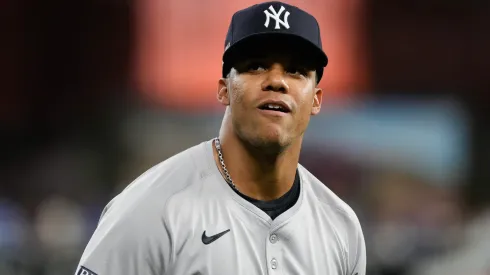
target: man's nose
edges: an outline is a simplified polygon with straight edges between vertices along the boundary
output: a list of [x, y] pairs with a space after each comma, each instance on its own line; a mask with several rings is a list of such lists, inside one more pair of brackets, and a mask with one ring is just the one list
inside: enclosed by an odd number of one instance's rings
[[267, 76], [263, 83], [262, 84], [262, 90], [265, 91], [272, 91], [284, 93], [288, 93], [289, 91], [289, 87], [286, 81], [285, 74], [286, 72], [284, 67], [280, 64], [275, 63], [271, 66], [268, 71]]

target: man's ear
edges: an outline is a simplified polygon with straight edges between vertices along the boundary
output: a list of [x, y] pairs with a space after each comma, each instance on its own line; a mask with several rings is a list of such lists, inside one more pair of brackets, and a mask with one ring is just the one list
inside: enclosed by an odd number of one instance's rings
[[322, 101], [323, 94], [323, 90], [320, 88], [315, 88], [315, 93], [313, 99], [311, 114], [312, 115], [316, 115], [320, 112]]
[[224, 78], [219, 79], [218, 88], [217, 98], [220, 103], [226, 106], [230, 105], [230, 99], [229, 92], [227, 86], [228, 79]]

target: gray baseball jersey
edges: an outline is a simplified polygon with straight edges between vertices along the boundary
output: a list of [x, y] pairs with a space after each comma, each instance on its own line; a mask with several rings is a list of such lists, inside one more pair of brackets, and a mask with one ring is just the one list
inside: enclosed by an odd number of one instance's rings
[[140, 275], [148, 274], [169, 275], [289, 274], [300, 275], [326, 274], [337, 275], [364, 275], [366, 267], [365, 242], [359, 221], [352, 209], [303, 167], [298, 164], [301, 192], [296, 204], [273, 220], [268, 215], [233, 191], [220, 174], [213, 157], [213, 143], [209, 140], [184, 151], [153, 167], [139, 177], [109, 203], [104, 210], [98, 225], [81, 258], [76, 274], [119, 275], [123, 274]]

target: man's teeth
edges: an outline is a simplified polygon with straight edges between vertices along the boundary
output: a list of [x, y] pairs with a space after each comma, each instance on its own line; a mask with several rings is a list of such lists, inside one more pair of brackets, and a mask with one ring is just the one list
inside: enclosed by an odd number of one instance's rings
[[267, 107], [268, 108], [273, 109], [280, 110], [283, 108], [281, 106], [270, 104], [268, 104]]

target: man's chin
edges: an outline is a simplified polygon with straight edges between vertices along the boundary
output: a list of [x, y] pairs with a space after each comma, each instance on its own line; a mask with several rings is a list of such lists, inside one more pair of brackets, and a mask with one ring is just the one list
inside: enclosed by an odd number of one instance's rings
[[248, 141], [249, 144], [260, 152], [267, 154], [278, 154], [282, 152], [286, 148], [290, 145], [290, 140], [283, 135], [278, 132], [267, 131], [263, 133], [255, 133], [254, 137], [251, 137]]
[[258, 152], [256, 153], [272, 154], [276, 154], [281, 152], [291, 144], [291, 140], [284, 130], [282, 126], [274, 123], [272, 124], [261, 124], [259, 127], [257, 124], [253, 127], [247, 129], [236, 127], [236, 133], [242, 141], [245, 146], [249, 147], [249, 149]]

